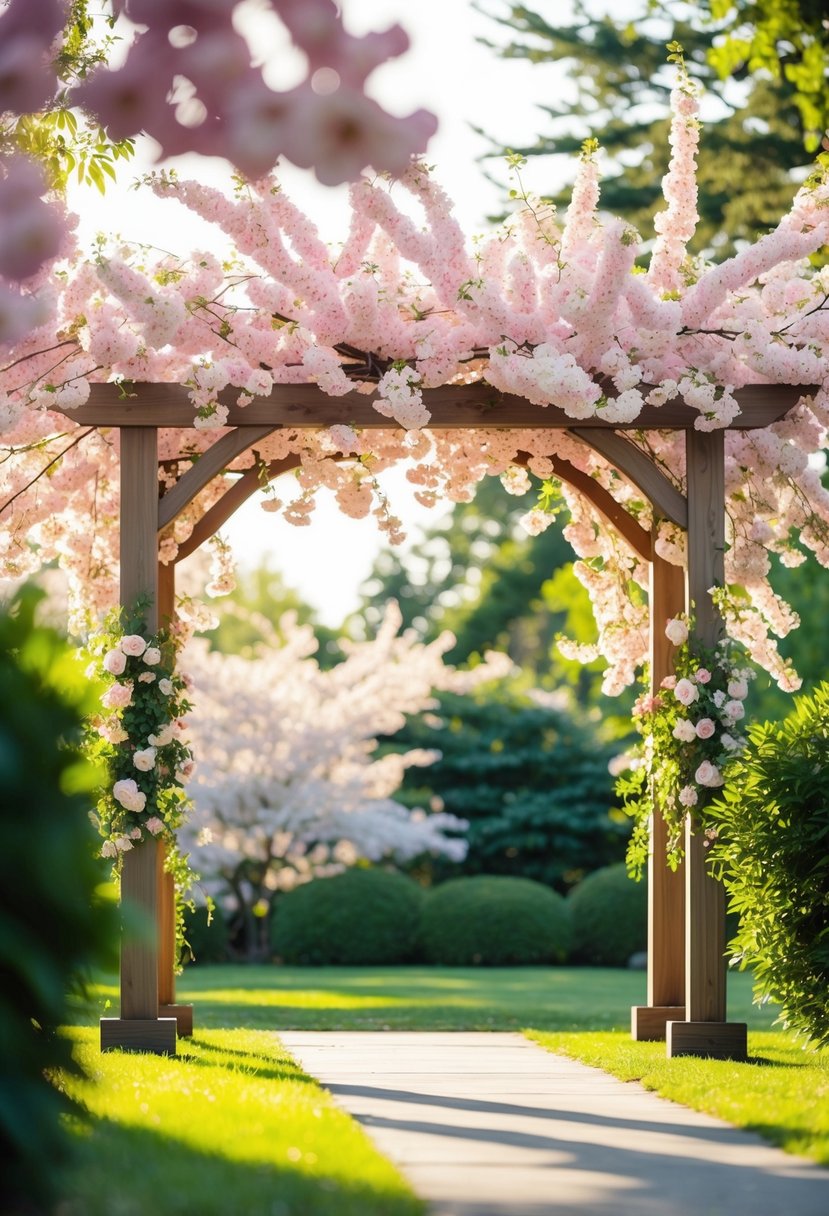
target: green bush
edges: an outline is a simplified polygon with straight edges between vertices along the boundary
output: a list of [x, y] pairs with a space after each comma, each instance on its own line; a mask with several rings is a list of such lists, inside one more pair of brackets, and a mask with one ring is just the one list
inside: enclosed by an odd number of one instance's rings
[[182, 961], [186, 963], [214, 963], [226, 961], [228, 954], [228, 931], [227, 920], [221, 908], [217, 903], [213, 909], [209, 924], [207, 907], [197, 905], [194, 909], [184, 908], [184, 935], [186, 944]]
[[647, 888], [644, 882], [637, 883], [628, 876], [624, 863], [595, 870], [571, 891], [567, 899], [572, 921], [572, 950], [574, 959], [591, 965], [623, 967], [634, 953], [645, 950], [647, 945]]
[[564, 898], [541, 884], [528, 879], [499, 876], [478, 876], [450, 880], [434, 889], [425, 902], [421, 924], [421, 941], [427, 961], [447, 965], [519, 965], [563, 962], [567, 957], [570, 939], [569, 915]]
[[378, 869], [356, 868], [330, 878], [315, 879], [282, 896], [276, 904], [272, 924], [272, 946], [275, 954], [287, 963], [313, 965], [381, 965], [408, 961], [415, 951], [423, 892], [415, 882], [399, 873]]
[[78, 754], [82, 712], [91, 710], [97, 698], [64, 641], [52, 631], [34, 625], [34, 612], [40, 594], [27, 588], [0, 618], [0, 1076], [0, 1211], [41, 1211], [53, 1196], [69, 1141], [61, 1121], [71, 1104], [49, 1079], [57, 1069], [73, 1069], [70, 1041], [58, 1034], [58, 1027], [69, 1019], [67, 991], [78, 986], [89, 968], [115, 964], [117, 920], [114, 902], [104, 903], [100, 892], [107, 875], [97, 857], [101, 841], [88, 819], [99, 774]]
[[753, 969], [756, 1001], [771, 1000], [782, 1005], [781, 1021], [821, 1045], [829, 1045], [829, 683], [822, 683], [811, 697], [797, 698], [793, 712], [783, 722], [751, 726], [745, 751], [728, 769], [726, 785], [719, 800], [707, 812], [720, 834], [711, 851], [713, 872], [725, 882], [730, 910], [741, 918], [730, 948], [742, 966]]

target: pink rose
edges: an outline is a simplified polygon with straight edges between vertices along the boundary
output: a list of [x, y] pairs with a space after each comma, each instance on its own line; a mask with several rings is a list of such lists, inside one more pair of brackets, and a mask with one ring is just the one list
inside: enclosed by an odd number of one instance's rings
[[741, 701], [737, 700], [732, 700], [727, 702], [723, 708], [723, 716], [727, 718], [731, 723], [742, 719], [745, 715], [745, 709]]
[[702, 762], [695, 772], [694, 778], [697, 784], [710, 788], [717, 788], [723, 785], [724, 781], [720, 770], [714, 765], [707, 760]]
[[736, 679], [729, 682], [727, 688], [729, 697], [740, 701], [745, 700], [748, 694], [748, 683], [743, 679]]
[[712, 719], [706, 717], [699, 720], [696, 724], [695, 731], [698, 738], [704, 740], [709, 739], [714, 735], [716, 727]]
[[147, 647], [143, 654], [143, 662], [148, 665], [151, 666], [157, 665], [161, 659], [161, 652], [159, 648], [155, 647]]
[[173, 724], [168, 722], [156, 733], [148, 736], [148, 743], [154, 747], [162, 747], [167, 745], [173, 741], [174, 735], [174, 729]]
[[674, 690], [674, 695], [680, 703], [687, 707], [698, 699], [699, 693], [697, 687], [688, 679], [683, 678], [678, 681]]
[[119, 645], [124, 654], [133, 657], [139, 657], [144, 653], [147, 648], [147, 642], [139, 635], [126, 635], [120, 639]]
[[695, 680], [700, 684], [707, 684], [711, 678], [711, 673], [708, 669], [700, 668], [695, 672]]
[[144, 672], [138, 675], [138, 682], [140, 683], [149, 684], [155, 682], [156, 678], [155, 674], [151, 672]]
[[675, 688], [677, 681], [676, 676], [666, 676], [661, 682], [660, 687], [667, 690], [671, 690]]
[[121, 675], [125, 671], [126, 665], [126, 655], [119, 649], [114, 649], [107, 652], [104, 657], [102, 664], [105, 670], [111, 674], [117, 676]]
[[120, 684], [116, 683], [103, 694], [101, 702], [104, 707], [110, 709], [118, 709], [125, 708], [131, 704], [132, 698], [133, 686], [131, 682]]
[[678, 798], [682, 806], [689, 808], [696, 805], [698, 801], [698, 795], [696, 789], [692, 786], [686, 784], [679, 792]]
[[665, 634], [670, 642], [676, 646], [682, 645], [688, 639], [688, 625], [680, 618], [673, 618], [668, 620], [665, 630]]
[[170, 696], [173, 694], [174, 690], [172, 682], [168, 678], [163, 678], [158, 681], [158, 687], [164, 696]]
[[164, 830], [164, 823], [159, 817], [155, 816], [146, 821], [146, 828], [155, 836], [156, 836]]

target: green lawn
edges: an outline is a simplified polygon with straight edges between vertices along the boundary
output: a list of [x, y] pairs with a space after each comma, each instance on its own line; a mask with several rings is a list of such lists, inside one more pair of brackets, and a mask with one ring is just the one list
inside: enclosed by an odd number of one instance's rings
[[312, 968], [208, 966], [189, 969], [179, 983], [178, 1000], [195, 1004], [196, 1033], [174, 1059], [98, 1052], [95, 1024], [118, 998], [114, 982], [99, 984], [71, 1032], [90, 1079], [67, 1081], [67, 1088], [87, 1106], [91, 1119], [74, 1123], [80, 1154], [66, 1183], [59, 1216], [224, 1216], [231, 1210], [266, 1216], [418, 1216], [424, 1210], [397, 1173], [376, 1154], [363, 1134], [294, 1063], [278, 1042], [279, 1029], [523, 1030], [545, 1047], [570, 1054], [692, 1106], [755, 1130], [789, 1150], [829, 1164], [829, 1052], [805, 1053], [783, 1032], [770, 1030], [775, 1011], [753, 1007], [748, 976], [730, 976], [730, 1018], [749, 1021], [751, 1064], [665, 1059], [663, 1044], [632, 1044], [627, 1033], [630, 1005], [644, 1002], [643, 973], [587, 968]]
[[[439, 968], [417, 967], [353, 968], [245, 967], [247, 966], [201, 966], [186, 970], [178, 985], [177, 1000], [195, 1003], [197, 1027], [244, 1027], [268, 1029], [441, 1030], [542, 1030], [619, 1029], [630, 1025], [630, 1005], [645, 1003], [645, 973], [613, 969], [569, 968]], [[729, 981], [730, 1017], [763, 1029], [770, 1027], [775, 1013], [751, 1006], [751, 983], [745, 974], [735, 974]], [[106, 1013], [105, 1001], [118, 1002], [115, 983], [98, 987], [96, 1013]]]

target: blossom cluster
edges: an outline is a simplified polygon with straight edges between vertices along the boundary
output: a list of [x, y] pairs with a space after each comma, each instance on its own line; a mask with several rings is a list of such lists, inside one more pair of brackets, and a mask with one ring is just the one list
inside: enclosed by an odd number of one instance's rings
[[[448, 634], [427, 645], [400, 631], [401, 613], [392, 601], [376, 636], [365, 642], [347, 644], [346, 660], [326, 671], [313, 658], [317, 643], [310, 626], [299, 626], [291, 615], [280, 621], [281, 637], [260, 620], [267, 640], [250, 659], [210, 651], [201, 639], [189, 644], [186, 661], [194, 682], [194, 706], [189, 726], [200, 763], [188, 788], [195, 808], [181, 832], [182, 845], [194, 855], [205, 889], [237, 911], [271, 899], [275, 892], [320, 873], [334, 872], [357, 860], [407, 859], [429, 852], [460, 860], [466, 852], [465, 822], [448, 813], [408, 809], [394, 798], [408, 766], [430, 764], [439, 753], [421, 750], [384, 755], [377, 738], [395, 734], [409, 715], [434, 706], [433, 692], [448, 688], [464, 691], [481, 680], [503, 674], [495, 658], [468, 673], [456, 672], [442, 660], [453, 639]], [[245, 712], [240, 714], [236, 692], [244, 688]]]
[[100, 679], [103, 688], [99, 714], [88, 723], [87, 750], [93, 759], [105, 762], [109, 776], [98, 800], [94, 820], [104, 840], [100, 854], [117, 862], [121, 855], [147, 839], [163, 837], [171, 844], [188, 808], [183, 786], [192, 771], [192, 754], [187, 740], [184, 716], [190, 707], [186, 699], [187, 680], [175, 671], [176, 646], [163, 634], [146, 639], [141, 632], [122, 632], [117, 614], [90, 640], [88, 677]]
[[668, 862], [675, 866], [682, 853], [685, 820], [690, 813], [696, 829], [704, 831], [707, 844], [716, 830], [705, 820], [705, 809], [724, 782], [727, 765], [746, 745], [741, 726], [745, 717], [745, 702], [754, 670], [736, 659], [731, 639], [723, 639], [711, 654], [704, 654], [689, 641], [689, 621], [679, 616], [668, 621], [664, 632], [676, 650], [675, 674], [664, 678], [656, 693], [641, 694], [634, 706], [634, 721], [642, 738], [641, 754], [631, 772], [621, 778], [617, 791], [624, 795], [626, 808], [637, 821], [628, 856], [630, 867], [639, 871], [647, 855], [647, 833], [650, 816], [660, 814], [668, 825]]
[[[429, 432], [425, 390], [446, 384], [479, 385], [483, 404], [494, 387], [526, 397], [542, 411], [554, 404], [577, 422], [592, 417], [631, 427], [645, 404], [658, 408], [678, 397], [692, 406], [700, 429], [726, 426], [736, 418], [735, 390], [757, 382], [816, 385], [782, 421], [760, 431], [729, 431], [726, 437], [727, 548], [721, 606], [731, 631], [784, 688], [797, 688], [797, 677], [777, 653], [775, 641], [798, 623], [769, 583], [773, 556], [793, 565], [810, 555], [829, 566], [829, 496], [808, 457], [825, 444], [829, 401], [829, 272], [812, 268], [808, 256], [829, 241], [829, 182], [816, 176], [803, 186], [777, 229], [721, 265], [708, 265], [686, 253], [693, 222], [696, 98], [681, 86], [674, 92], [673, 163], [665, 182], [666, 204], [649, 272], [639, 273], [640, 239], [627, 225], [600, 214], [597, 155], [584, 154], [569, 211], [562, 219], [528, 201], [502, 227], [469, 246], [452, 213], [451, 203], [423, 165], [413, 164], [391, 190], [382, 180], [362, 180], [351, 187], [352, 225], [343, 247], [333, 250], [272, 178], [248, 184], [230, 198], [207, 186], [157, 175], [150, 188], [211, 221], [235, 247], [224, 260], [203, 250], [183, 258], [117, 243], [88, 262], [77, 260], [43, 292], [54, 319], [19, 343], [0, 375], [0, 421], [6, 436], [0, 563], [11, 577], [55, 557], [69, 571], [75, 601], [99, 611], [115, 598], [118, 439], [113, 433], [77, 431], [64, 413], [83, 402], [95, 380], [170, 381], [188, 386], [198, 429], [188, 434], [186, 452], [176, 431], [161, 431], [162, 482], [171, 486], [220, 432], [230, 404], [267, 396], [274, 386], [313, 383], [336, 399], [350, 390], [365, 394], [390, 427], [377, 431], [352, 427], [345, 405], [341, 424], [316, 431], [281, 428], [231, 464], [230, 474], [252, 465], [297, 465], [296, 492], [266, 500], [296, 525], [308, 525], [319, 489], [330, 489], [344, 513], [374, 516], [393, 542], [402, 537], [401, 524], [381, 492], [378, 474], [402, 461], [422, 503], [469, 500], [484, 476], [501, 477], [522, 462], [541, 479], [549, 476], [550, 457], [559, 456], [597, 482], [647, 530], [657, 524], [656, 551], [668, 562], [684, 564], [684, 533], [654, 518], [640, 492], [599, 454], [564, 431], [498, 429], [497, 406], [486, 428]], [[647, 567], [577, 492], [563, 487], [571, 518], [566, 530], [596, 614], [609, 694], [631, 683], [648, 650], [644, 598], [629, 589], [647, 587]], [[628, 434], [683, 490], [685, 483], [684, 436], [676, 431]], [[218, 477], [161, 537], [160, 556], [167, 563], [225, 487]], [[537, 509], [526, 520], [536, 533], [545, 522]]]

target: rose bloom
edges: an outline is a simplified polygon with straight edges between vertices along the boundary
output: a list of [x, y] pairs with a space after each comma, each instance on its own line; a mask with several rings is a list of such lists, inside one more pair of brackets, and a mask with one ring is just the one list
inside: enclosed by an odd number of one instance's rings
[[161, 659], [161, 652], [159, 648], [155, 647], [147, 647], [143, 654], [143, 662], [148, 665], [157, 665]]
[[151, 771], [155, 765], [156, 755], [156, 750], [152, 747], [144, 749], [136, 750], [133, 755], [133, 763], [135, 767], [141, 771]]
[[723, 785], [724, 781], [720, 770], [714, 765], [707, 760], [702, 762], [695, 772], [694, 779], [700, 785], [710, 788], [717, 788]]
[[146, 821], [146, 828], [155, 836], [164, 830], [164, 823], [159, 817], [155, 816]]
[[741, 701], [737, 700], [732, 700], [727, 702], [723, 708], [723, 714], [731, 722], [737, 721], [741, 719], [745, 716], [745, 709]]
[[697, 700], [699, 696], [698, 688], [688, 679], [683, 678], [678, 681], [674, 690], [674, 695], [683, 705], [688, 706]]
[[698, 795], [696, 789], [692, 786], [686, 785], [679, 791], [678, 798], [681, 805], [688, 807], [692, 807], [696, 805], [698, 801]]
[[709, 739], [714, 735], [716, 727], [712, 719], [706, 717], [699, 720], [696, 725], [695, 729], [697, 737], [703, 740]]
[[163, 678], [158, 681], [158, 689], [166, 696], [172, 695], [174, 690], [172, 682], [168, 678]]
[[117, 854], [117, 850], [115, 845], [112, 841], [108, 840], [101, 846], [100, 855], [105, 858], [114, 858]]
[[683, 742], [692, 742], [696, 737], [696, 731], [693, 723], [686, 719], [678, 719], [672, 731], [672, 736], [676, 739]]
[[132, 698], [133, 687], [131, 683], [119, 684], [116, 683], [104, 693], [101, 698], [101, 702], [104, 707], [110, 709], [114, 709], [125, 708], [131, 704]]
[[665, 630], [665, 634], [670, 642], [674, 645], [681, 645], [688, 639], [688, 627], [686, 623], [679, 618], [673, 618], [668, 620]]
[[146, 641], [139, 635], [126, 635], [120, 639], [119, 645], [124, 654], [133, 657], [140, 657], [145, 651], [147, 647]]
[[667, 676], [661, 681], [660, 686], [662, 689], [671, 690], [676, 687], [677, 680], [676, 676]]
[[729, 751], [735, 751], [739, 749], [741, 745], [738, 740], [737, 740], [727, 733], [723, 733], [720, 740], [722, 746]]
[[707, 684], [711, 678], [711, 672], [707, 669], [703, 668], [699, 668], [696, 672], [694, 677], [698, 684]]
[[174, 731], [173, 724], [168, 722], [156, 733], [148, 736], [148, 742], [154, 747], [162, 747], [171, 743], [174, 737]]
[[742, 679], [730, 681], [727, 687], [728, 694], [731, 698], [742, 701], [748, 696], [748, 686], [746, 681]]
[[105, 670], [111, 674], [117, 676], [124, 673], [126, 666], [126, 655], [119, 649], [114, 649], [107, 652], [104, 656], [102, 664]]
[[146, 795], [138, 789], [136, 782], [132, 778], [120, 780], [113, 785], [113, 797], [128, 811], [143, 811], [146, 803]]
[[150, 672], [144, 672], [138, 675], [138, 682], [140, 683], [149, 684], [155, 682], [156, 677], [154, 673]]

